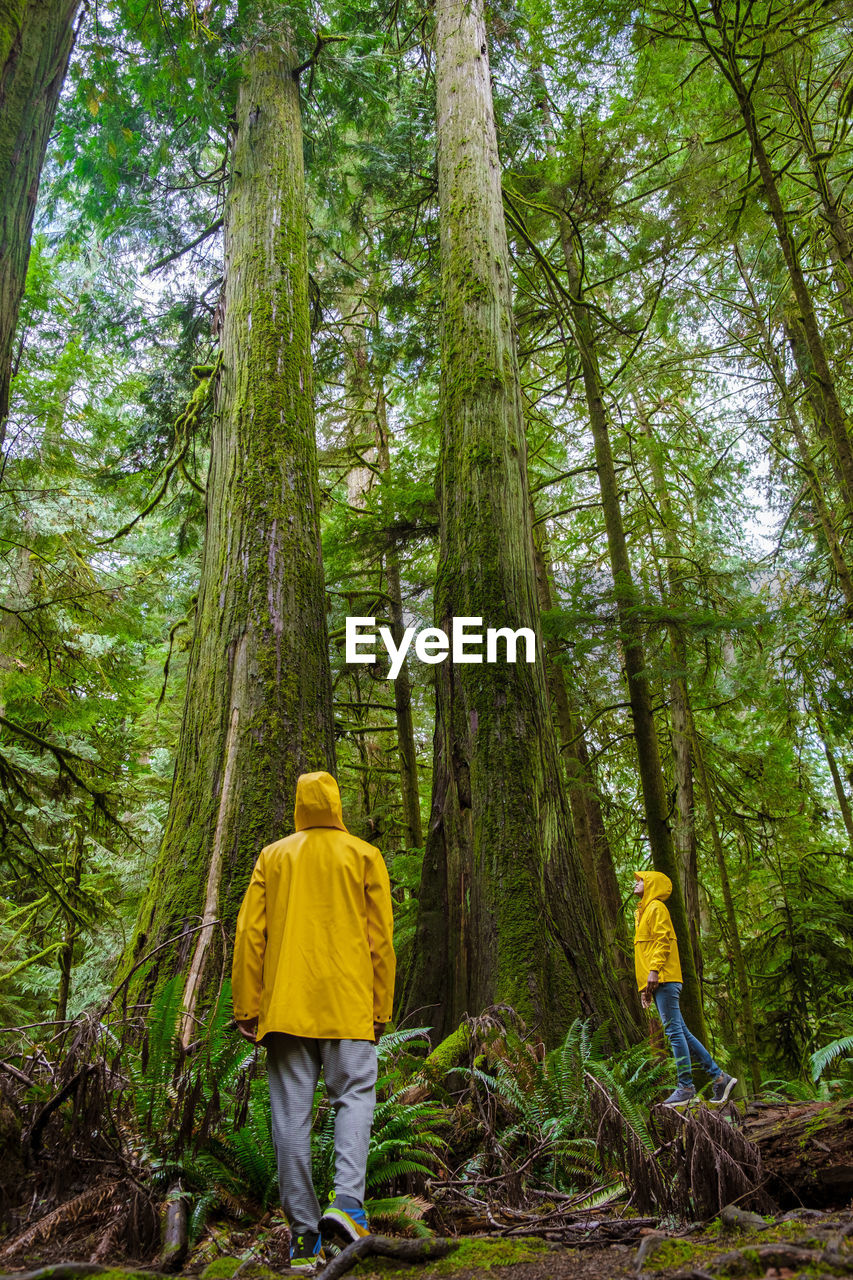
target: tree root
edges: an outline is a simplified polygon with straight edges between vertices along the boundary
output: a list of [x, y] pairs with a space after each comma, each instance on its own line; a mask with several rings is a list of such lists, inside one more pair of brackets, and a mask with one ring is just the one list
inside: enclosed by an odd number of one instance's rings
[[359, 1239], [346, 1247], [321, 1270], [322, 1280], [335, 1280], [344, 1275], [362, 1259], [369, 1256], [383, 1256], [410, 1263], [436, 1260], [446, 1256], [458, 1247], [457, 1242], [446, 1239], [396, 1239], [384, 1236], [370, 1234]]

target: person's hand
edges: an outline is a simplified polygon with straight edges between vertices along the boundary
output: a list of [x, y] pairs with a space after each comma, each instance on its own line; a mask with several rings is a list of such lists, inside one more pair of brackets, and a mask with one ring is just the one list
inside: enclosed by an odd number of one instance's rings
[[248, 1020], [235, 1019], [239, 1031], [241, 1035], [254, 1045], [256, 1043], [258, 1023], [258, 1018]]
[[659, 975], [658, 971], [650, 970], [647, 981], [646, 991], [651, 999], [654, 995], [659, 986]]
[[385, 1031], [387, 1023], [381, 1022], [374, 1022], [374, 1042], [377, 1043]]

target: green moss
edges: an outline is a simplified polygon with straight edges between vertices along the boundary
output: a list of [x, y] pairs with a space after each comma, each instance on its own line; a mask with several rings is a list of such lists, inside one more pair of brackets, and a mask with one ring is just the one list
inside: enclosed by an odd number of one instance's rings
[[717, 1241], [703, 1238], [693, 1239], [665, 1239], [656, 1244], [649, 1252], [644, 1266], [646, 1270], [661, 1271], [673, 1268], [684, 1268], [692, 1264], [701, 1267], [703, 1263], [719, 1255], [726, 1247]]
[[[107, 1271], [98, 1273], [98, 1280], [150, 1280], [150, 1272], [128, 1269], [115, 1268]], [[46, 1268], [40, 1273], [44, 1278], [44, 1280], [49, 1280], [49, 1278], [52, 1268]], [[58, 1264], [56, 1270], [61, 1270], [63, 1264]]]
[[425, 1060], [423, 1070], [428, 1076], [438, 1078], [460, 1065], [467, 1053], [470, 1040], [470, 1029], [466, 1024], [462, 1024], [453, 1032], [440, 1042]]
[[458, 1249], [435, 1265], [435, 1271], [445, 1275], [464, 1268], [476, 1268], [487, 1270], [493, 1267], [511, 1265], [527, 1261], [533, 1261], [544, 1253], [549, 1252], [548, 1245], [536, 1238], [529, 1237], [518, 1239], [466, 1239], [461, 1242]]
[[[493, 1268], [534, 1261], [550, 1250], [549, 1246], [539, 1239], [529, 1237], [516, 1239], [472, 1238], [461, 1240], [457, 1249], [443, 1259], [429, 1263], [430, 1273], [436, 1275], [452, 1275], [460, 1271], [474, 1269], [487, 1271]], [[402, 1266], [393, 1259], [373, 1258], [365, 1260], [352, 1270], [351, 1275], [366, 1280], [370, 1276], [379, 1275], [390, 1280], [394, 1277], [412, 1277], [416, 1275], [411, 1266]]]
[[208, 1264], [201, 1273], [200, 1280], [229, 1280], [241, 1264], [241, 1259], [226, 1256], [215, 1259]]

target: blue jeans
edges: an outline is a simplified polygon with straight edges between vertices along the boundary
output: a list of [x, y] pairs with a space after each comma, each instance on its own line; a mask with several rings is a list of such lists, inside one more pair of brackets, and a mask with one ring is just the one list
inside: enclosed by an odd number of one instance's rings
[[680, 1009], [681, 982], [666, 982], [660, 984], [654, 995], [655, 1003], [676, 1062], [678, 1085], [692, 1086], [691, 1055], [713, 1079], [722, 1072], [705, 1047], [687, 1028]]

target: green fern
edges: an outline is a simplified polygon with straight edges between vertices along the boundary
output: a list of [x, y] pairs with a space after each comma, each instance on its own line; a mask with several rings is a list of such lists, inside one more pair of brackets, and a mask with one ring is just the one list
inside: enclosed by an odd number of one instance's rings
[[853, 1036], [848, 1036], [836, 1040], [823, 1047], [811, 1055], [810, 1061], [812, 1082], [816, 1083], [828, 1065], [836, 1058], [853, 1054]]
[[382, 1199], [370, 1199], [365, 1201], [365, 1208], [373, 1230], [380, 1229], [384, 1233], [390, 1230], [421, 1238], [431, 1238], [436, 1234], [423, 1220], [424, 1216], [432, 1207], [428, 1202], [416, 1196], [403, 1195]]

